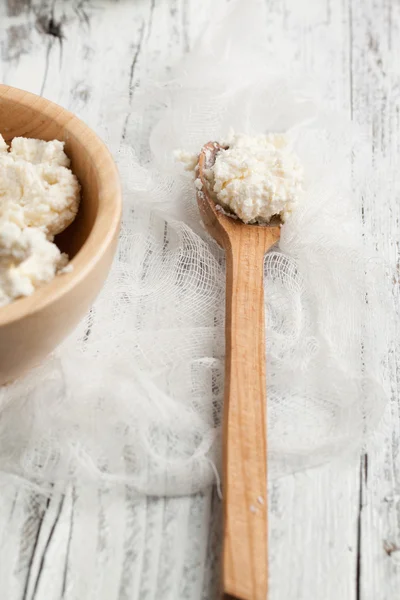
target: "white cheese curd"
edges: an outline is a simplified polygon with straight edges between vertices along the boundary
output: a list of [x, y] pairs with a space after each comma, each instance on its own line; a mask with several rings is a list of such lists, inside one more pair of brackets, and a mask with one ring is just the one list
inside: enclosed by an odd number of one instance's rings
[[36, 288], [52, 280], [58, 272], [68, 264], [68, 257], [60, 252], [57, 246], [46, 238], [45, 233], [40, 229], [27, 227], [21, 228], [14, 223], [1, 218], [0, 223], [0, 306], [7, 304], [17, 298], [32, 294]]
[[272, 134], [253, 136], [239, 134], [232, 134], [231, 138], [224, 143], [229, 148], [219, 152], [216, 157], [215, 163], [211, 170], [211, 178], [213, 190], [220, 205], [236, 214], [245, 223], [268, 223], [273, 216], [278, 215], [284, 220], [289, 216], [302, 192], [303, 186], [303, 169], [297, 157], [292, 151], [288, 138], [283, 134]]
[[76, 177], [69, 169], [70, 162], [64, 151], [64, 144], [56, 140], [49, 142], [34, 139], [14, 138], [10, 149], [0, 134], [0, 307], [18, 298], [32, 294], [35, 289], [53, 279], [57, 273], [66, 271], [68, 259], [53, 242], [54, 235], [62, 232], [74, 219], [78, 210], [80, 198], [80, 187]]
[[1, 134], [0, 135], [0, 153], [4, 153], [8, 152], [8, 146], [5, 141]]
[[12, 139], [10, 151], [10, 156], [16, 160], [23, 160], [33, 164], [46, 164], [56, 166], [70, 167], [70, 161], [64, 151], [64, 143], [57, 140], [47, 142], [42, 140], [20, 137]]
[[[53, 236], [63, 231], [74, 219], [78, 211], [80, 196], [80, 187], [76, 177], [68, 167], [70, 162], [64, 151], [64, 144], [56, 140], [49, 142], [40, 140], [21, 138], [13, 138], [9, 152], [0, 151], [0, 201], [8, 201], [19, 204], [23, 209], [25, 226], [42, 228], [48, 236]], [[4, 139], [0, 136], [0, 148], [5, 145]]]
[[4, 153], [0, 152], [0, 202], [3, 207], [5, 203], [14, 203], [22, 198], [22, 186], [15, 168], [15, 164], [8, 153]]
[[185, 170], [190, 171], [194, 171], [197, 165], [198, 161], [198, 154], [189, 153], [183, 150], [176, 150], [174, 153], [175, 160], [185, 165]]
[[21, 187], [21, 194], [19, 198], [14, 200], [23, 208], [25, 226], [40, 227], [48, 236], [53, 236], [61, 232], [72, 223], [78, 211], [79, 201], [79, 185], [75, 177], [69, 169], [61, 166], [55, 166], [43, 163], [33, 164], [23, 160], [17, 160], [14, 167], [17, 179]]

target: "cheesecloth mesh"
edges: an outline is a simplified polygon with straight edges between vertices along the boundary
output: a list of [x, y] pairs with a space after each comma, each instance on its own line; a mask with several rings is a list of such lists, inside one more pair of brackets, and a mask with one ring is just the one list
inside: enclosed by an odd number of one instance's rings
[[255, 1], [238, 4], [204, 32], [197, 45], [167, 79], [142, 83], [133, 96], [132, 113], [126, 129], [126, 146], [112, 149], [119, 164], [125, 192], [123, 224], [117, 258], [103, 293], [77, 331], [45, 364], [11, 386], [0, 389], [0, 469], [44, 490], [55, 482], [97, 480], [126, 483], [144, 494], [187, 494], [203, 488], [218, 480], [224, 355], [224, 254], [202, 228], [196, 204], [192, 176], [173, 160], [176, 148], [197, 153], [204, 142], [225, 138], [229, 128], [252, 134], [288, 129], [307, 176], [305, 200], [282, 229], [281, 243], [266, 256], [265, 265], [269, 471], [271, 478], [320, 464], [359, 446], [378, 421], [385, 402], [385, 361], [391, 304], [389, 269], [373, 250], [370, 235], [362, 219], [362, 194], [378, 187], [368, 150], [360, 132], [345, 118], [313, 102], [300, 79], [277, 77], [263, 62], [260, 6]]

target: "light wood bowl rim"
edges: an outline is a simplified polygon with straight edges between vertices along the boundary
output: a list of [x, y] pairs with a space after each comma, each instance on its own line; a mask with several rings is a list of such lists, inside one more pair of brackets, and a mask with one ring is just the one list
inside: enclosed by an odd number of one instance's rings
[[[94, 132], [82, 121], [71, 112], [52, 102], [29, 92], [6, 85], [0, 83], [0, 98], [6, 97], [14, 102], [23, 106], [32, 106], [45, 117], [54, 121], [81, 142], [86, 149], [90, 158], [95, 166], [99, 180], [99, 199], [98, 210], [93, 227], [87, 239], [77, 254], [72, 260], [73, 269], [71, 273], [59, 275], [51, 282], [36, 290], [31, 296], [19, 299], [5, 306], [0, 308], [0, 326], [7, 325], [41, 310], [57, 300], [65, 294], [73, 290], [83, 279], [87, 277], [101, 259], [114, 239], [120, 225], [122, 209], [122, 195], [118, 170], [112, 157], [106, 146]], [[96, 169], [96, 163], [107, 165], [107, 169]], [[105, 222], [102, 218], [107, 207], [107, 218]]]

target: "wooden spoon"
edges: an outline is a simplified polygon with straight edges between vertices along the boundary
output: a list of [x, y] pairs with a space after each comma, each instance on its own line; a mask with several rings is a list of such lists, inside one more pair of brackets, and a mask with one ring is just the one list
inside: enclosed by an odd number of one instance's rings
[[198, 175], [203, 187], [197, 192], [198, 203], [203, 221], [208, 231], [226, 251], [226, 349], [224, 423], [224, 532], [223, 555], [223, 591], [225, 596], [242, 600], [266, 600], [268, 581], [267, 531], [267, 484], [265, 336], [263, 271], [265, 254], [280, 237], [280, 223], [270, 226], [248, 225], [225, 214], [216, 203], [210, 188], [207, 171], [213, 166], [217, 153], [223, 149], [219, 144], [210, 142], [203, 147], [199, 156]]

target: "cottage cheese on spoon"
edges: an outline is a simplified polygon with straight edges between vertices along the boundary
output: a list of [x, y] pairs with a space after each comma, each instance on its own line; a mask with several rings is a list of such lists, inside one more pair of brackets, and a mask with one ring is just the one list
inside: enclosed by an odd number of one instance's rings
[[80, 187], [76, 177], [69, 169], [69, 160], [64, 151], [64, 144], [56, 140], [50, 142], [24, 138], [14, 138], [10, 149], [0, 134], [0, 307], [19, 297], [30, 295], [39, 286], [52, 280], [68, 263], [68, 257], [60, 251], [53, 242], [54, 236], [63, 231], [74, 219], [78, 211], [80, 196]]
[[222, 150], [217, 154], [214, 166], [210, 170], [209, 176], [211, 185], [219, 204], [224, 208], [238, 216], [245, 223], [268, 223], [273, 216], [278, 215], [284, 220], [289, 216], [302, 192], [303, 178], [303, 169], [297, 157], [292, 151], [288, 138], [283, 134], [272, 134], [253, 136], [238, 134], [234, 134], [223, 144], [227, 149]]

